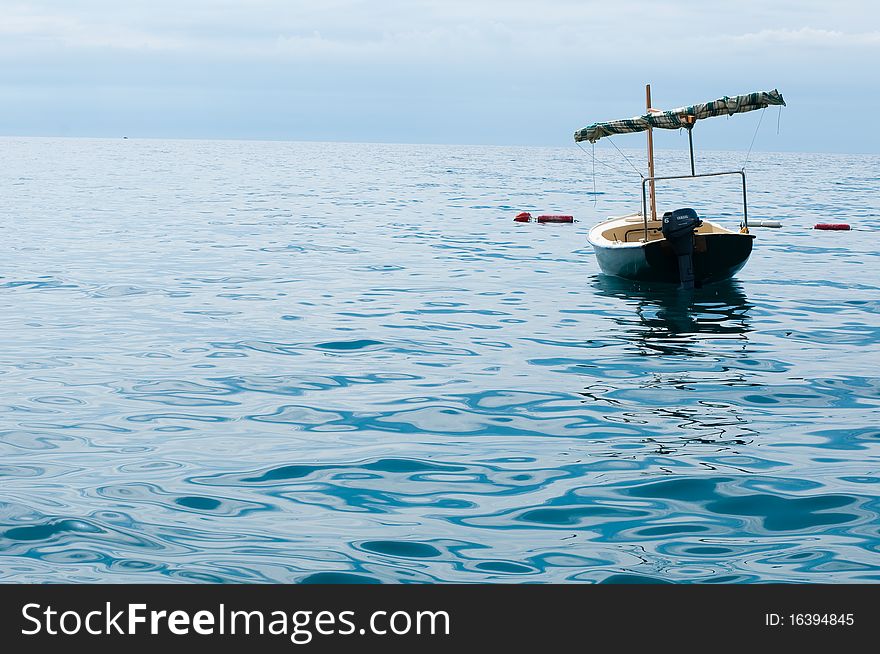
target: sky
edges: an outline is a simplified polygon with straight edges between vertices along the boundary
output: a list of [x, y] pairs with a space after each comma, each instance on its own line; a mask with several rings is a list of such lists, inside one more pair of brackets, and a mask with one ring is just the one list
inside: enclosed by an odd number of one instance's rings
[[[370, 0], [149, 0], [34, 0], [27, 2], [0, 0], [0, 135], [261, 139], [507, 145], [572, 145], [572, 132], [592, 122], [633, 116], [644, 111], [644, 83], [652, 83], [654, 107], [665, 109], [755, 90], [779, 88], [788, 107], [700, 122], [693, 135], [700, 148], [746, 150], [761, 119], [755, 150], [782, 151], [880, 153], [880, 132], [862, 117], [880, 102], [880, 2], [847, 0], [736, 0], [732, 2], [631, 0]], [[658, 147], [686, 147], [686, 136], [673, 132], [658, 136]], [[616, 137], [620, 147], [642, 147], [637, 135]]]

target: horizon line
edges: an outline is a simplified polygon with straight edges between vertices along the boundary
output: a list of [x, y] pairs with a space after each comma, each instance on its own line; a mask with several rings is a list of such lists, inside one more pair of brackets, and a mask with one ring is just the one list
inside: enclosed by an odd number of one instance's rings
[[[445, 147], [529, 148], [534, 149], [560, 149], [579, 145], [573, 141], [570, 145], [530, 144], [465, 143], [370, 140], [358, 141], [323, 139], [268, 137], [240, 137], [228, 136], [224, 137], [150, 136], [107, 136], [44, 134], [0, 134], [0, 139], [34, 139], [109, 140], [190, 141], [221, 142], [255, 142], [369, 145], [399, 145]], [[880, 152], [829, 150], [765, 150], [752, 147], [752, 152], [760, 152], [766, 154], [826, 154], [860, 156], [880, 156]], [[737, 153], [746, 152], [747, 148], [737, 149], [733, 148], [711, 149], [701, 149], [702, 152], [722, 153], [726, 152]], [[688, 147], [663, 147], [654, 149], [659, 152], [670, 151], [687, 151]], [[628, 146], [619, 149], [630, 151], [642, 150], [645, 148]], [[580, 149], [584, 152], [589, 154], [586, 150]]]

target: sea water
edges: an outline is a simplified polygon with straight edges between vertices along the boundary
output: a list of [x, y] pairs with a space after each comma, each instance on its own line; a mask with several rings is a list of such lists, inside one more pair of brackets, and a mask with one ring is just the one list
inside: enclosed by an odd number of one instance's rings
[[[627, 161], [610, 149], [534, 148], [256, 142], [5, 138], [0, 184], [0, 582], [880, 582], [880, 373], [880, 256], [880, 157], [752, 153], [747, 167], [751, 218], [781, 220], [783, 229], [757, 229], [752, 259], [735, 280], [688, 293], [628, 284], [601, 275], [585, 235], [595, 221], [641, 208], [640, 180]], [[742, 215], [740, 182], [734, 177], [658, 187], [660, 210], [685, 206], [736, 230]], [[697, 153], [697, 172], [740, 169], [745, 153]], [[518, 224], [511, 219], [521, 210], [574, 214], [574, 225]], [[657, 174], [687, 173], [687, 152], [659, 152]], [[816, 222], [848, 222], [850, 232], [813, 231]], [[643, 166], [641, 152], [629, 151], [633, 166]]]

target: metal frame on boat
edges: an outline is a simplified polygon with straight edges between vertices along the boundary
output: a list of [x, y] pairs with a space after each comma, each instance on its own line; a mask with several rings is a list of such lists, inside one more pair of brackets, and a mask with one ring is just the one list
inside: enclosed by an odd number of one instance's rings
[[748, 219], [746, 177], [744, 169], [737, 171], [729, 171], [686, 175], [654, 177], [646, 177], [642, 179], [642, 214], [644, 218], [645, 237], [647, 241], [648, 234], [647, 201], [646, 187], [649, 181], [652, 185], [659, 181], [714, 177], [728, 175], [740, 175], [742, 180], [743, 216], [743, 221], [740, 228], [746, 229], [744, 233], [748, 234]]

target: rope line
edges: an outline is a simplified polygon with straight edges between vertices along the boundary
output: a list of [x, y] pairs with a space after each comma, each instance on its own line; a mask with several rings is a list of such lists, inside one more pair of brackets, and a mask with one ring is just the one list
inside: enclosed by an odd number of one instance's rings
[[630, 165], [637, 174], [642, 178], [645, 176], [639, 170], [630, 160], [616, 145], [610, 137], [607, 137], [607, 139], [614, 147], [618, 152]]
[[594, 207], [596, 206], [598, 201], [597, 196], [596, 188], [595, 165], [595, 143], [591, 143], [592, 147], [592, 169], [593, 191]]
[[[625, 175], [630, 175], [629, 171], [624, 169], [613, 166], [605, 162], [600, 159], [596, 159], [595, 162], [615, 172]], [[582, 151], [585, 155], [590, 156], [590, 153], [587, 152], [580, 143], [575, 143]]]
[[742, 168], [744, 171], [749, 160], [753, 145], [754, 145], [762, 120], [766, 111], [766, 107], [762, 109], [761, 114], [754, 133], [744, 162]]

